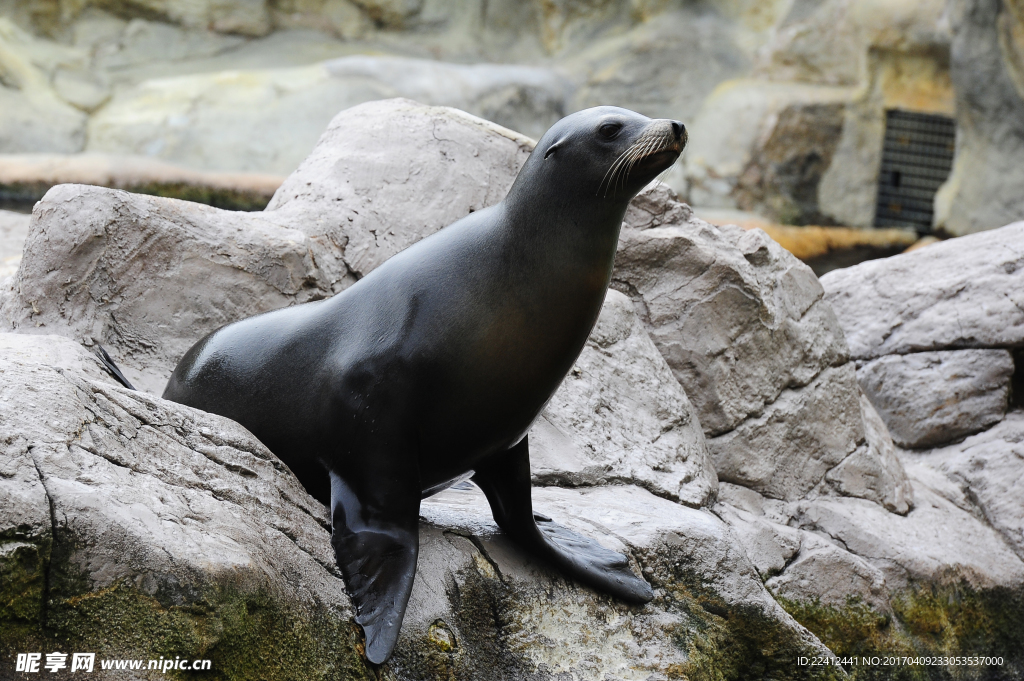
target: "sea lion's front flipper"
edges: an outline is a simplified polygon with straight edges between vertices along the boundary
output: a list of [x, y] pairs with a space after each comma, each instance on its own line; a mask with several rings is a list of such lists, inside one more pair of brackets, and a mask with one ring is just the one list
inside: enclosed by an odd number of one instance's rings
[[488, 499], [496, 523], [518, 543], [542, 556], [570, 575], [599, 590], [630, 602], [645, 603], [654, 598], [650, 585], [633, 574], [624, 556], [601, 546], [594, 540], [578, 534], [532, 511], [532, 505], [528, 442], [525, 438], [508, 452], [494, 456], [484, 464], [478, 466], [472, 480], [481, 487]]
[[415, 476], [390, 474], [375, 476], [371, 482], [354, 485], [331, 471], [332, 544], [350, 596], [357, 610], [356, 622], [363, 628], [366, 640], [365, 651], [368, 661], [379, 664], [389, 657], [396, 644], [415, 576], [418, 551], [419, 492], [417, 479], [407, 479]]

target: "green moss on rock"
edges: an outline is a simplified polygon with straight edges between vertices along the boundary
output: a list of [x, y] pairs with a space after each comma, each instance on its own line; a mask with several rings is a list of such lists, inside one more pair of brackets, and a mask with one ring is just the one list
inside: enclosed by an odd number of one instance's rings
[[[177, 199], [208, 205], [227, 210], [246, 211], [262, 211], [269, 203], [271, 196], [261, 192], [199, 185], [180, 182], [152, 182], [120, 188], [135, 193]], [[22, 182], [20, 183], [0, 183], [0, 208], [16, 209], [30, 209], [53, 185], [43, 182]]]
[[[975, 589], [962, 580], [943, 584], [918, 585], [899, 594], [892, 600], [893, 616], [879, 614], [855, 598], [841, 607], [812, 602], [778, 599], [784, 608], [841, 658], [854, 657], [858, 662], [847, 667], [853, 679], [934, 680], [985, 679], [1024, 679], [1024, 588]], [[1002, 665], [894, 665], [864, 664], [865, 658], [919, 657], [1002, 658]]]

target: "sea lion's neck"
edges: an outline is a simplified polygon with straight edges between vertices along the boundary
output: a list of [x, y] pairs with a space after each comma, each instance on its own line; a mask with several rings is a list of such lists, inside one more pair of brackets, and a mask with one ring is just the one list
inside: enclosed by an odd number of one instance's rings
[[614, 202], [590, 196], [582, 197], [559, 191], [553, 187], [546, 187], [531, 195], [521, 197], [512, 192], [499, 206], [504, 218], [499, 221], [511, 248], [524, 250], [531, 260], [538, 263], [548, 262], [560, 269], [569, 269], [598, 267], [610, 269], [616, 249], [619, 232], [628, 202]]
[[[625, 209], [607, 205], [593, 206], [598, 203], [592, 196], [585, 203], [572, 201], [570, 196], [548, 201], [504, 202], [498, 205], [503, 214], [496, 222], [502, 233], [498, 240], [515, 283], [513, 297], [528, 300], [537, 310], [544, 309], [545, 333], [552, 338], [559, 337], [574, 360], [585, 341], [600, 312], [611, 276], [620, 228]], [[520, 279], [519, 273], [533, 273]]]

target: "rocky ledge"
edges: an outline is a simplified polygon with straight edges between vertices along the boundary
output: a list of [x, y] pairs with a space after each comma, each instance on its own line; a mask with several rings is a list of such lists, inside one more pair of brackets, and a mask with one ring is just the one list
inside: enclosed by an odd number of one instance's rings
[[[865, 677], [891, 671], [862, 665], [802, 667], [799, 658], [884, 654], [1001, 656], [1001, 665], [927, 669], [941, 678], [1015, 678], [1024, 672], [1024, 542], [1021, 537], [1024, 418], [1012, 398], [1019, 342], [1005, 334], [984, 342], [934, 341], [927, 352], [971, 352], [989, 405], [965, 438], [960, 416], [934, 427], [933, 449], [908, 449], [891, 415], [893, 399], [922, 404], [910, 389], [881, 400], [868, 363], [925, 348], [897, 338], [926, 307], [969, 290], [943, 279], [964, 250], [942, 245], [818, 278], [762, 232], [703, 223], [665, 187], [649, 187], [631, 206], [623, 228], [613, 287], [585, 351], [531, 433], [537, 509], [625, 554], [656, 590], [653, 603], [632, 608], [580, 586], [518, 551], [493, 524], [481, 493], [471, 486], [447, 491], [421, 504], [421, 554], [409, 612], [395, 656], [378, 669], [364, 663], [359, 630], [329, 548], [327, 513], [266, 448], [235, 423], [154, 397], [186, 347], [224, 322], [339, 292], [408, 244], [503, 196], [532, 147], [530, 139], [455, 110], [390, 99], [342, 111], [262, 213], [232, 212], [170, 199], [77, 185], [54, 186], [35, 208], [19, 270], [0, 285], [0, 514], [0, 666], [7, 674], [18, 651], [90, 651], [106, 658], [210, 658], [219, 678], [708, 679]], [[904, 285], [876, 287], [893, 308], [865, 299], [870, 315], [851, 315], [843, 299], [869, 295], [858, 276], [884, 281], [926, 259]], [[1011, 266], [977, 258], [991, 290], [990, 309], [1016, 294]], [[142, 391], [115, 386], [87, 349], [102, 342]], [[993, 249], [1014, 250], [1016, 226], [988, 233]], [[880, 345], [860, 340], [884, 322], [896, 330]], [[965, 380], [939, 363], [925, 384]], [[936, 315], [933, 338], [946, 339], [955, 316]], [[958, 338], [986, 339], [982, 318]], [[918, 679], [922, 667], [896, 671]]]

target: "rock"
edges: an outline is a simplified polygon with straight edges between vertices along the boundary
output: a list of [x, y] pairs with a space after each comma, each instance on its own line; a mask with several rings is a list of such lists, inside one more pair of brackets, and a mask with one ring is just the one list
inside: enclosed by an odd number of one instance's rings
[[22, 250], [27, 236], [30, 216], [28, 215], [4, 210], [0, 210], [0, 283], [7, 277], [12, 275], [16, 272], [22, 257]]
[[[0, 153], [37, 152], [70, 153], [80, 151], [85, 143], [86, 115], [63, 101], [50, 85], [50, 69], [54, 68], [51, 55], [40, 55], [39, 43], [4, 17], [0, 17], [0, 120]], [[64, 55], [58, 50], [58, 59]]]
[[995, 0], [966, 0], [950, 6], [949, 19], [953, 34], [950, 56], [950, 70], [956, 94], [957, 150], [951, 175], [936, 197], [935, 227], [946, 233], [957, 236], [994, 228], [1021, 219], [1024, 214], [1024, 198], [1019, 190], [1024, 178], [1022, 163], [1024, 156], [1024, 11], [1017, 2], [999, 2]]
[[1024, 560], [1024, 508], [1020, 502], [1024, 494], [1024, 414], [1019, 410], [1009, 413], [1004, 420], [985, 432], [970, 436], [960, 443], [918, 453], [906, 452], [902, 454], [908, 465], [916, 470], [924, 468], [944, 475], [954, 488], [942, 494], [958, 505], [976, 504], [984, 519], [996, 529], [1020, 558]]
[[[806, 385], [825, 368], [846, 362], [846, 348], [841, 331], [830, 309], [821, 300], [823, 293], [812, 272], [762, 232], [718, 227], [679, 213], [674, 199], [666, 195], [651, 203], [643, 212], [631, 209], [622, 232], [612, 286], [631, 296], [656, 344], [697, 408], [705, 433], [712, 436], [734, 429], [745, 419], [760, 412], [787, 388]], [[654, 224], [644, 217], [652, 212], [660, 217]], [[657, 226], [635, 229], [633, 224]]]
[[[884, 427], [866, 429], [853, 365], [847, 362], [847, 344], [814, 274], [760, 230], [745, 231], [736, 226], [716, 227], [695, 218], [664, 186], [641, 193], [627, 213], [613, 275], [613, 287], [630, 296], [655, 343], [696, 408], [720, 480], [740, 484], [777, 499], [797, 500], [819, 485], [827, 473], [851, 457], [847, 475], [836, 469], [832, 491], [866, 497], [898, 512], [905, 512], [911, 503]], [[869, 469], [879, 480], [868, 484], [852, 478]]]
[[848, 363], [836, 368], [826, 369], [807, 386], [785, 391], [758, 416], [750, 418], [729, 432], [708, 439], [708, 447], [720, 480], [749, 487], [768, 497], [785, 500], [801, 499], [822, 480], [827, 472], [852, 454], [866, 439], [853, 366]]
[[[454, 109], [426, 106], [407, 100], [390, 100], [382, 102], [370, 102], [342, 112], [335, 117], [310, 155], [282, 185], [266, 209], [269, 217], [304, 231], [326, 251], [320, 265], [338, 291], [411, 244], [466, 215], [503, 199], [535, 143], [522, 135]], [[344, 263], [340, 270], [332, 270], [328, 259]]]
[[[761, 512], [753, 512], [724, 503], [715, 504], [714, 512], [726, 522], [736, 535], [762, 580], [766, 581], [784, 570], [799, 550], [801, 542], [801, 534], [799, 530], [774, 522], [761, 516]], [[736, 488], [742, 491], [747, 489], [722, 482], [722, 489]]]
[[903, 515], [913, 506], [913, 490], [885, 423], [866, 396], [860, 392], [860, 405], [865, 429], [866, 443], [825, 475], [826, 482], [842, 495], [872, 500], [883, 505], [887, 510]]
[[160, 394], [172, 369], [187, 349], [207, 333], [233, 320], [326, 294], [320, 288], [311, 244], [304, 233], [284, 228], [259, 214], [223, 211], [198, 204], [82, 185], [57, 185], [37, 204], [19, 270], [0, 306], [8, 328], [30, 333], [59, 333], [90, 344], [98, 341], [111, 350], [131, 381], [145, 390]]
[[539, 135], [564, 114], [570, 84], [548, 68], [486, 64], [467, 66], [396, 57], [375, 57], [359, 55], [301, 67], [193, 75], [147, 81], [114, 96], [110, 103], [90, 119], [87, 151], [153, 156], [195, 168], [289, 174], [309, 153], [323, 129], [339, 111], [363, 102], [399, 96], [410, 97], [426, 103], [453, 106], [508, 126], [527, 127], [526, 132]]
[[677, 189], [684, 190], [690, 202], [701, 207], [732, 208], [761, 212], [777, 222], [801, 224], [834, 224], [834, 219], [824, 213], [818, 198], [819, 185], [832, 160], [843, 126], [845, 107], [854, 97], [853, 89], [802, 84], [744, 80], [722, 82], [709, 96], [690, 128], [690, 144], [686, 155], [685, 183], [673, 183]]
[[627, 297], [616, 291], [609, 291], [601, 315], [584, 351], [530, 433], [532, 471], [535, 483], [565, 486], [588, 486], [624, 482], [640, 485], [655, 494], [696, 508], [714, 501], [718, 483], [696, 415], [681, 387], [643, 328]]
[[184, 199], [231, 210], [258, 210], [264, 208], [285, 178], [279, 176], [253, 173], [231, 173], [193, 170], [146, 157], [117, 156], [102, 154], [0, 154], [0, 198], [30, 207], [55, 185], [69, 183], [102, 186], [140, 193]]
[[891, 615], [890, 592], [880, 569], [820, 534], [790, 526], [792, 505], [772, 501], [748, 489], [722, 482], [720, 500], [713, 509], [733, 530], [768, 588], [775, 596], [791, 603], [813, 603], [842, 608], [854, 600], [864, 604], [878, 613]]
[[903, 447], [916, 448], [932, 446], [957, 439], [984, 429], [1002, 420], [1007, 408], [1014, 363], [1010, 353], [1005, 350], [956, 350], [884, 356], [864, 363], [857, 371], [858, 380], [871, 402], [876, 405], [895, 442]]
[[[210, 659], [222, 673], [248, 676], [254, 663], [264, 674], [282, 659], [306, 678], [369, 678], [351, 608], [331, 557], [326, 509], [307, 495], [287, 469], [249, 433], [231, 421], [114, 385], [84, 349], [62, 337], [1, 334], [0, 400], [20, 405], [0, 412], [0, 500], [0, 531], [11, 538], [0, 557], [0, 572], [22, 569], [22, 581], [3, 581], [3, 603], [18, 606], [0, 610], [2, 652], [58, 645], [70, 636], [100, 657], [153, 657], [170, 644], [177, 655]], [[492, 523], [486, 501], [478, 490], [451, 490], [422, 503], [421, 544], [416, 580], [397, 650], [382, 671], [397, 679], [423, 678], [431, 673], [506, 679], [593, 672], [660, 678], [707, 667], [733, 669], [740, 678], [758, 669], [783, 674], [797, 655], [831, 655], [824, 646], [791, 618], [768, 594], [726, 525], [707, 512], [684, 507], [629, 485], [582, 490], [536, 489], [535, 507], [578, 531], [600, 536], [605, 544], [625, 552], [655, 588], [656, 600], [648, 606], [626, 606], [569, 581], [520, 552]], [[144, 637], [134, 635], [147, 623], [155, 622]]]
[[[20, 578], [3, 583], [2, 640], [4, 655], [55, 636], [73, 636], [99, 655], [156, 657], [155, 651], [173, 639], [184, 656], [220, 659], [222, 665], [240, 656], [292, 649], [306, 670], [360, 668], [351, 608], [331, 556], [326, 510], [305, 492], [291, 473], [252, 436], [235, 422], [114, 386], [95, 360], [78, 345], [61, 337], [0, 334], [0, 402], [0, 459], [5, 463], [0, 485], [2, 533], [18, 542], [0, 555], [0, 572]], [[160, 623], [139, 641], [142, 622]]]
[[828, 273], [821, 280], [825, 295], [841, 324], [853, 357], [859, 360], [874, 359], [885, 355], [965, 348], [1003, 348], [1024, 346], [1024, 255], [1019, 246], [1024, 238], [1024, 221], [999, 229], [946, 241], [888, 259], [871, 261], [849, 268]]
[[915, 583], [928, 583], [965, 581], [978, 590], [998, 586], [1019, 587], [1024, 581], [1024, 563], [1013, 552], [999, 533], [983, 521], [945, 499], [921, 481], [911, 478], [914, 485], [915, 506], [905, 517], [886, 512], [881, 506], [862, 499], [842, 498], [822, 498], [798, 503], [794, 522], [803, 529], [819, 532], [850, 552], [864, 559], [881, 571], [890, 590], [896, 593]]
[[841, 607], [847, 605], [851, 599], [857, 599], [877, 612], [886, 613], [892, 612], [885, 580], [881, 571], [864, 560], [809, 532], [802, 532], [799, 554], [782, 572], [766, 581], [766, 586], [775, 596], [794, 601], [816, 601], [823, 604]]

